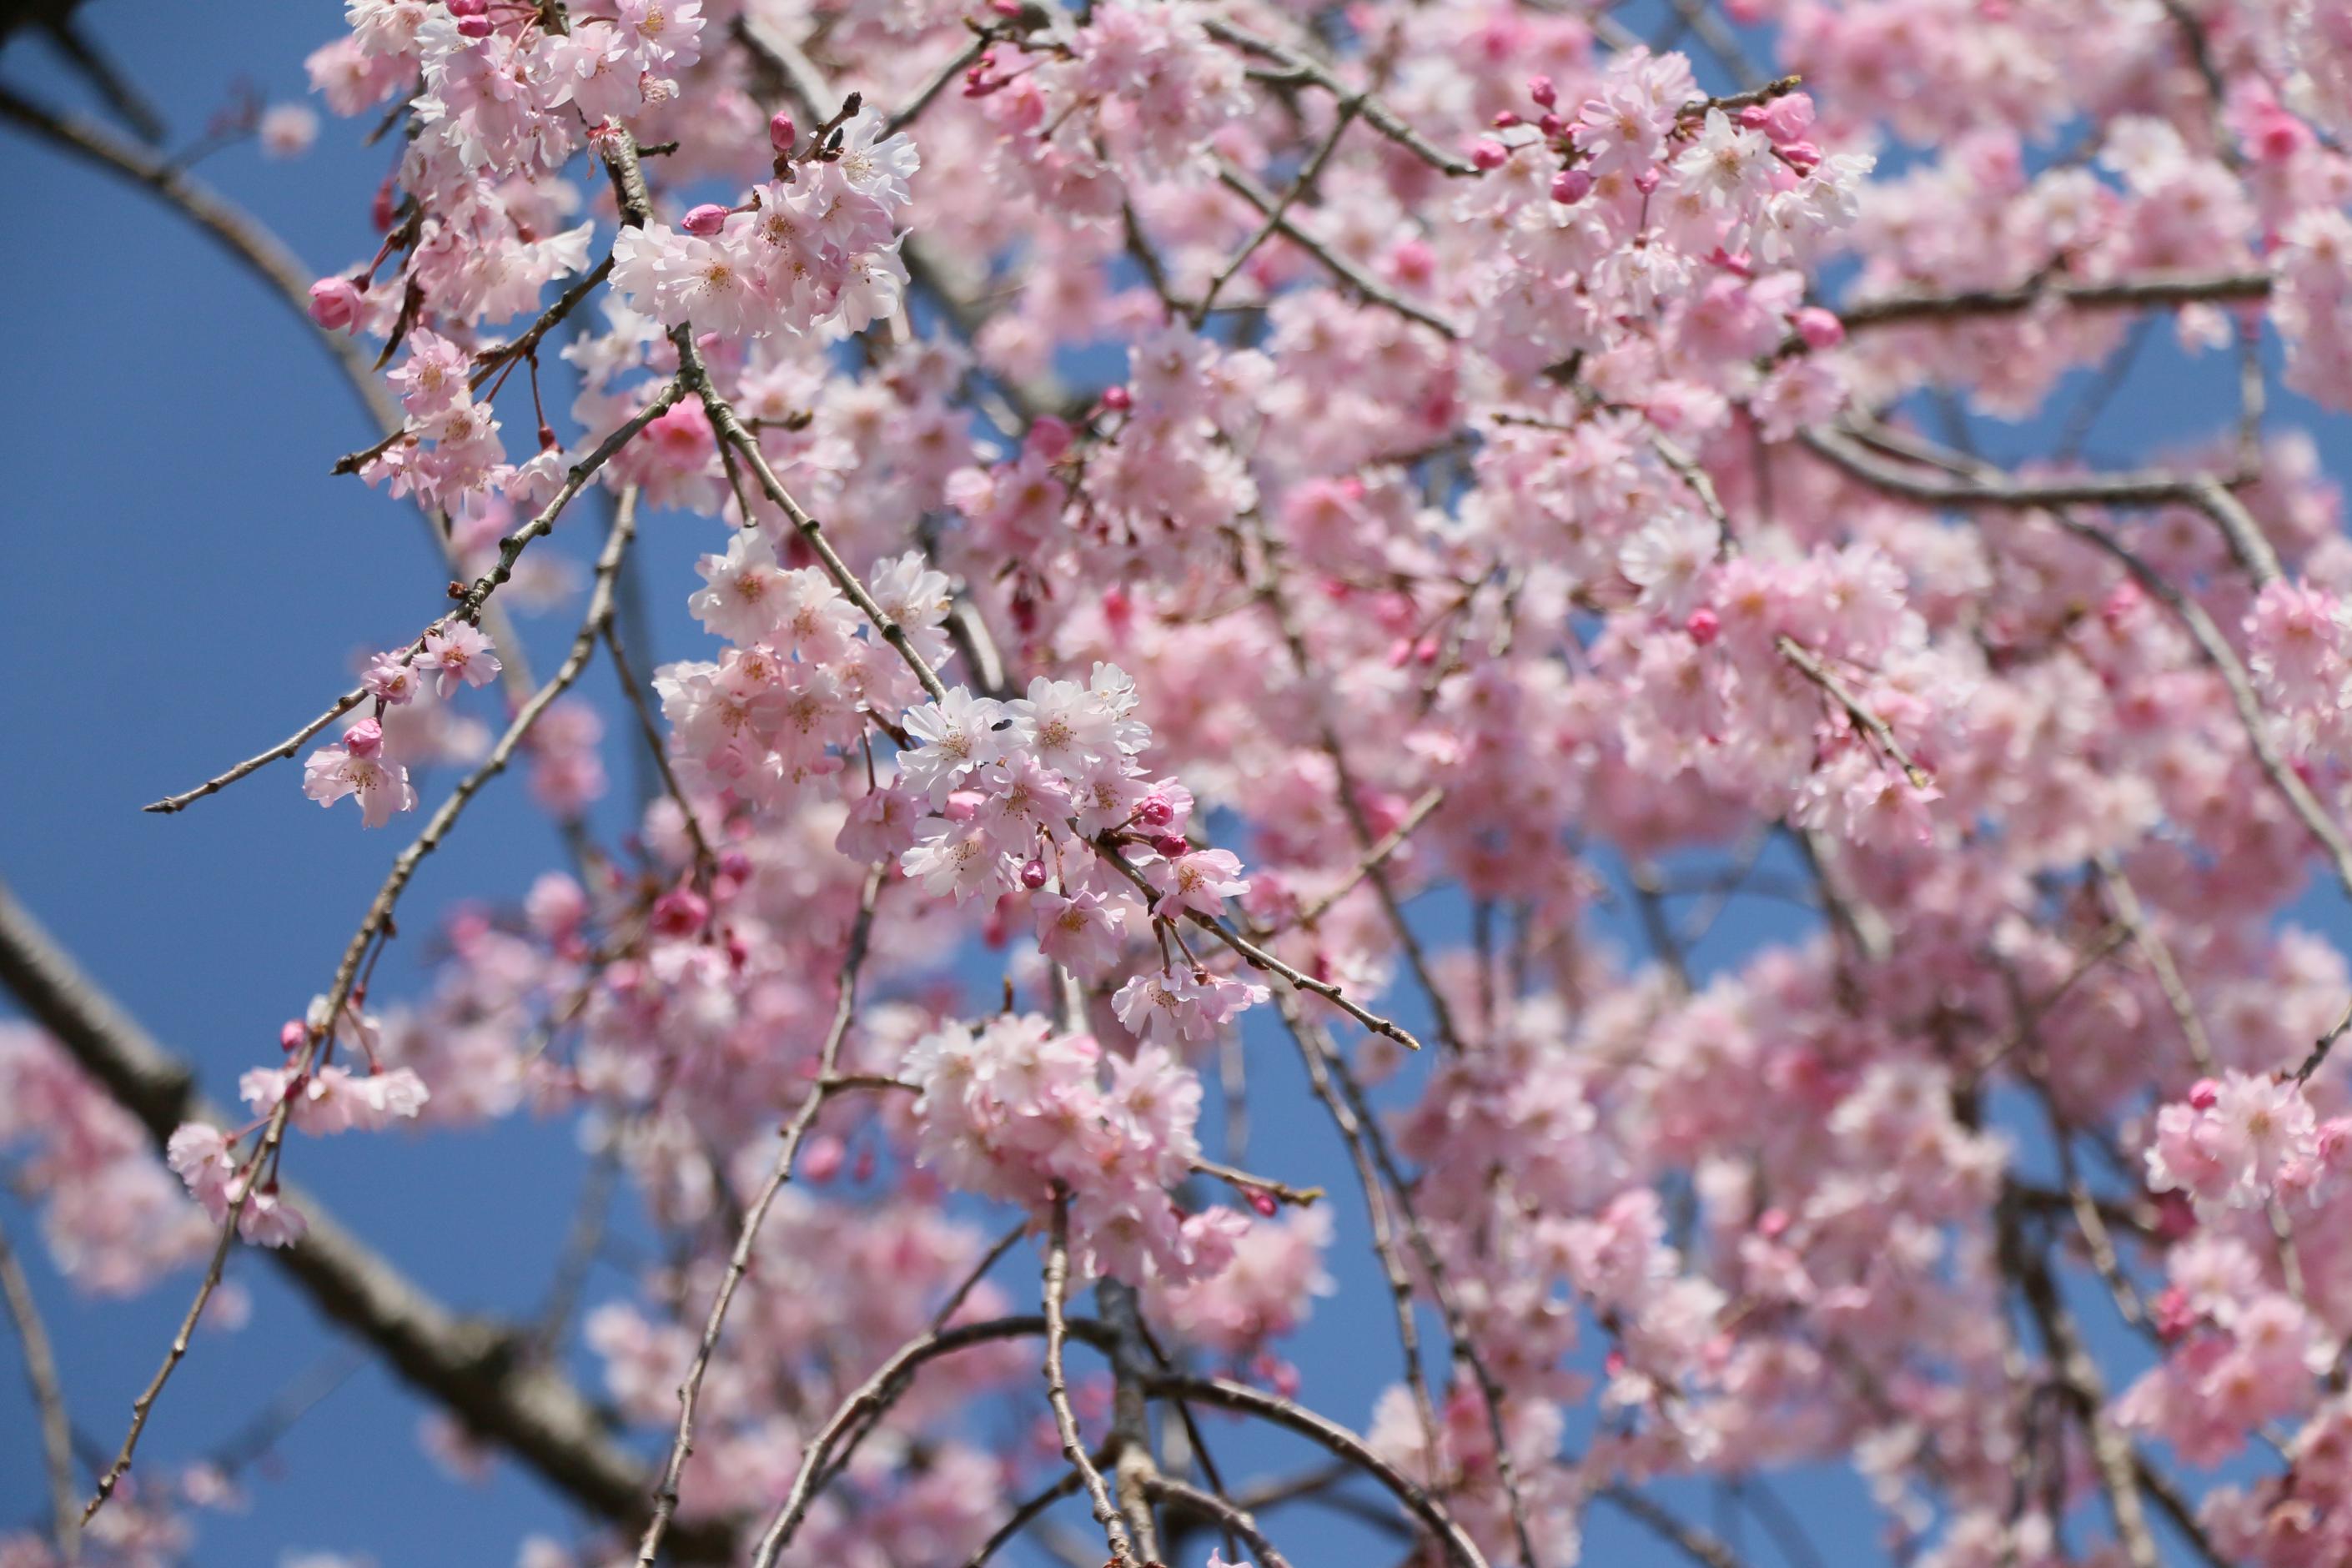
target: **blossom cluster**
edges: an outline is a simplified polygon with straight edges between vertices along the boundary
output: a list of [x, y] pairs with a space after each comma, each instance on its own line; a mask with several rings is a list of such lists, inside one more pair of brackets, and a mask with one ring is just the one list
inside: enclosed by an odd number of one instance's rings
[[1222, 1205], [1186, 1215], [1166, 1191], [1188, 1176], [1200, 1150], [1195, 1132], [1202, 1094], [1197, 1078], [1165, 1048], [1146, 1045], [1130, 1058], [1106, 1056], [1089, 1036], [1055, 1035], [1048, 1019], [1008, 1014], [977, 1029], [955, 1024], [922, 1037], [910, 1048], [904, 1069], [920, 1091], [915, 1110], [918, 1155], [959, 1188], [1043, 1209], [1058, 1194], [1069, 1200], [1071, 1228], [1087, 1273], [1138, 1283], [1151, 1279], [1173, 1285], [1222, 1271], [1247, 1222]]

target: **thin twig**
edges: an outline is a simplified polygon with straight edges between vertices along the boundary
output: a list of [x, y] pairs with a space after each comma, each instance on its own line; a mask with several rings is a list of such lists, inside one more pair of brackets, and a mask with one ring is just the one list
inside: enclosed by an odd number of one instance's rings
[[1094, 1518], [1104, 1532], [1112, 1564], [1127, 1568], [1138, 1562], [1129, 1529], [1101, 1472], [1084, 1446], [1069, 1395], [1062, 1350], [1066, 1334], [1066, 1306], [1069, 1271], [1067, 1192], [1055, 1191], [1043, 1271], [1043, 1293], [1046, 1328], [1044, 1370], [1047, 1395], [1065, 1458], [1079, 1478], [1091, 1504]]

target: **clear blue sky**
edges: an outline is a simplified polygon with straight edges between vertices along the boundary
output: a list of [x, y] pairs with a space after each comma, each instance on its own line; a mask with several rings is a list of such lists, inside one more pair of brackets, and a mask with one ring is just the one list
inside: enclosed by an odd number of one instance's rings
[[[0, 429], [0, 875], [119, 998], [229, 1100], [237, 1071], [275, 1056], [275, 1032], [324, 982], [402, 835], [360, 833], [352, 813], [311, 806], [285, 764], [175, 819], [137, 809], [278, 738], [341, 685], [349, 655], [409, 635], [446, 576], [408, 506], [327, 474], [331, 459], [371, 436], [344, 385], [280, 302], [177, 216], [121, 184], [2, 130], [12, 217], [0, 267], [15, 373]], [[368, 1551], [381, 1563], [505, 1563], [529, 1530], [572, 1533], [566, 1506], [509, 1464], [482, 1487], [453, 1483], [418, 1452], [418, 1404], [372, 1364], [331, 1395], [252, 1476], [249, 1512], [201, 1518], [194, 1563], [268, 1568], [291, 1551]], [[562, 1245], [583, 1164], [569, 1127], [519, 1119], [486, 1132], [297, 1142], [293, 1169], [346, 1220], [455, 1306], [528, 1317]], [[89, 24], [185, 141], [245, 78], [272, 101], [301, 95], [301, 56], [341, 28], [340, 6], [322, 0], [98, 0]], [[203, 1337], [155, 1418], [147, 1453], [181, 1460], [211, 1451], [285, 1387], [337, 1361], [339, 1342], [256, 1258], [240, 1257], [233, 1275], [254, 1293], [251, 1325]], [[330, 119], [317, 148], [299, 163], [268, 163], [247, 144], [209, 158], [198, 171], [279, 230], [316, 271], [341, 268], [373, 247], [365, 210], [386, 155]], [[130, 1303], [76, 1299], [35, 1255], [30, 1260], [79, 1426], [108, 1451], [187, 1298], [183, 1279]], [[459, 897], [513, 898], [558, 857], [552, 835], [510, 780], [488, 792], [415, 884], [380, 995], [411, 982], [429, 916]], [[1294, 1351], [1311, 1402], [1359, 1426], [1395, 1365], [1392, 1333], [1357, 1206], [1341, 1198], [1333, 1262], [1344, 1288]], [[1281, 1175], [1329, 1174], [1344, 1162], [1282, 1041], [1253, 1035], [1261, 1130], [1280, 1129]], [[2230, 399], [2226, 380], [2155, 353], [2153, 376], [2100, 427], [2155, 439], [2204, 428]], [[643, 558], [660, 658], [699, 646], [682, 603], [709, 523], [649, 519]], [[1851, 1479], [1800, 1477], [1784, 1489], [1832, 1566], [1878, 1562], [1874, 1514]], [[36, 1521], [42, 1508], [37, 1448], [9, 1346], [0, 1350], [0, 1530]], [[1390, 1547], [1307, 1510], [1270, 1521], [1300, 1567], [1389, 1559]], [[9, 84], [55, 104], [86, 101], [43, 48], [21, 41], [0, 62]], [[1638, 1567], [1674, 1560], [1655, 1541], [1596, 1510], [1587, 1560]], [[1737, 908], [1698, 959], [1711, 970], [1787, 926], [1775, 906]], [[1215, 1439], [1234, 1470], [1279, 1458], [1280, 1448], [1234, 1433]], [[26, 1206], [0, 1196], [0, 1223], [32, 1255]], [[542, 668], [571, 631], [551, 620], [532, 627]], [[584, 558], [594, 510], [561, 531], [556, 543]], [[628, 795], [628, 758], [607, 742], [616, 796]], [[1457, 910], [1421, 910], [1433, 931], [1459, 931]], [[1748, 1524], [1750, 1561], [1780, 1560]], [[609, 1268], [595, 1278], [599, 1296], [628, 1289]], [[614, 694], [600, 668], [590, 686], [609, 711]]]

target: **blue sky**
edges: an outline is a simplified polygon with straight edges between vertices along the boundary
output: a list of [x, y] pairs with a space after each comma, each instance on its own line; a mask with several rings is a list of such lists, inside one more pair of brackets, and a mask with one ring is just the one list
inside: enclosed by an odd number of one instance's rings
[[[340, 687], [351, 653], [410, 635], [446, 574], [409, 509], [327, 468], [372, 433], [310, 335], [264, 288], [171, 213], [123, 184], [3, 131], [13, 216], [0, 264], [16, 373], [0, 427], [0, 878], [225, 1101], [243, 1068], [272, 1058], [278, 1025], [321, 988], [403, 833], [362, 834], [348, 808], [323, 813], [299, 796], [297, 770], [284, 764], [176, 818], [142, 816], [138, 806], [278, 739]], [[201, 1518], [194, 1563], [273, 1565], [290, 1551], [366, 1551], [382, 1563], [505, 1563], [527, 1531], [572, 1531], [568, 1508], [509, 1464], [481, 1486], [454, 1483], [417, 1449], [418, 1404], [371, 1363], [346, 1380], [249, 1476], [250, 1510]], [[428, 1288], [460, 1308], [528, 1318], [562, 1244], [584, 1163], [571, 1127], [520, 1118], [485, 1132], [298, 1142], [298, 1177]], [[89, 26], [185, 140], [247, 79], [271, 101], [301, 95], [301, 56], [341, 26], [334, 4], [100, 0]], [[212, 1452], [281, 1392], [341, 1366], [341, 1342], [250, 1256], [232, 1274], [253, 1296], [250, 1326], [202, 1337], [154, 1420], [148, 1452], [179, 1460]], [[373, 248], [366, 206], [388, 157], [332, 120], [308, 157], [268, 163], [248, 144], [210, 157], [198, 170], [288, 237], [314, 271], [341, 268]], [[184, 1280], [128, 1303], [77, 1299], [36, 1256], [29, 1259], [79, 1426], [108, 1451], [187, 1298]], [[1341, 1196], [1333, 1260], [1343, 1290], [1293, 1348], [1310, 1402], [1359, 1425], [1394, 1369], [1393, 1335], [1356, 1206]], [[510, 781], [487, 793], [409, 893], [407, 928], [420, 937], [457, 898], [512, 899], [560, 855], [552, 834]], [[1311, 1178], [1345, 1162], [1279, 1037], [1252, 1033], [1261, 1158], [1274, 1173]], [[2094, 435], [2158, 440], [2207, 428], [2231, 398], [2227, 369], [2183, 363], [2157, 345], [2139, 389]], [[692, 557], [713, 543], [709, 522], [656, 516], [643, 539], [654, 654], [671, 658], [699, 645], [682, 606]], [[1881, 1562], [1874, 1513], [1852, 1479], [1798, 1477], [1783, 1488], [1832, 1565]], [[0, 1530], [36, 1520], [43, 1507], [36, 1445], [8, 1347], [0, 1362]], [[1303, 1512], [1272, 1521], [1300, 1568], [1386, 1557], [1361, 1531]], [[1705, 973], [1787, 929], [1778, 905], [1737, 905], [1698, 957]], [[42, 47], [20, 41], [0, 61], [7, 83], [54, 104], [85, 101]], [[1596, 1510], [1587, 1559], [1641, 1568], [1675, 1560], [1654, 1541]], [[1234, 1470], [1283, 1459], [1281, 1447], [1237, 1433], [1216, 1438]], [[554, 543], [584, 561], [602, 523], [591, 507], [562, 526]], [[421, 939], [395, 943], [378, 994], [413, 984]], [[572, 629], [561, 616], [530, 626], [535, 661], [548, 667]], [[0, 1226], [34, 1255], [26, 1206], [0, 1196]], [[1439, 900], [1415, 912], [1436, 934], [1458, 932], [1461, 913]], [[1758, 1564], [1779, 1562], [1754, 1523], [1730, 1521]], [[618, 798], [631, 775], [616, 741], [606, 747]], [[609, 714], [615, 698], [601, 666], [588, 686]], [[607, 1297], [628, 1284], [607, 1268], [592, 1289]]]

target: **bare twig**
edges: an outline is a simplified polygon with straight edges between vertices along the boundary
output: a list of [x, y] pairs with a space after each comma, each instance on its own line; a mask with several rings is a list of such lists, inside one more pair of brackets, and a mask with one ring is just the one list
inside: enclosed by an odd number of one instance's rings
[[1043, 1291], [1046, 1329], [1044, 1371], [1048, 1402], [1052, 1409], [1064, 1456], [1078, 1477], [1091, 1503], [1094, 1518], [1103, 1530], [1112, 1564], [1126, 1568], [1139, 1562], [1129, 1526], [1113, 1498], [1109, 1487], [1084, 1445], [1070, 1400], [1063, 1357], [1069, 1267], [1067, 1194], [1058, 1190], [1055, 1195], [1045, 1261]]

